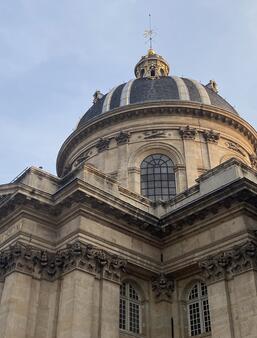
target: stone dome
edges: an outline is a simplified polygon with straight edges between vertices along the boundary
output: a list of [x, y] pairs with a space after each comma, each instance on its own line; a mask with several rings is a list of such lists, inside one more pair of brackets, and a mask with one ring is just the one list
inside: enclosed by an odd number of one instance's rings
[[210, 81], [209, 85], [203, 85], [198, 81], [182, 77], [172, 76], [156, 76], [154, 77], [144, 77], [131, 80], [115, 87], [108, 93], [104, 95], [98, 95], [93, 105], [85, 114], [81, 119], [78, 125], [78, 128], [82, 126], [90, 120], [115, 109], [126, 105], [141, 104], [147, 102], [176, 101], [194, 102], [217, 107], [238, 115], [235, 109], [224, 99], [217, 93], [216, 85], [214, 81]]
[[206, 85], [188, 78], [169, 75], [170, 67], [164, 58], [151, 49], [146, 55], [141, 57], [134, 70], [136, 78], [115, 87], [105, 95], [99, 91], [95, 91], [93, 105], [81, 119], [77, 127], [62, 145], [57, 158], [57, 172], [60, 177], [64, 177], [85, 163], [89, 164], [115, 179], [122, 185], [132, 191], [140, 194], [140, 166], [145, 157], [155, 153], [167, 156], [173, 161], [177, 179], [176, 191], [179, 193], [194, 185], [199, 176], [207, 170], [213, 168], [231, 157], [237, 158], [250, 166], [255, 156], [255, 150], [257, 146], [256, 133], [250, 125], [242, 119], [233, 107], [223, 98], [219, 95], [216, 83], [212, 80]]

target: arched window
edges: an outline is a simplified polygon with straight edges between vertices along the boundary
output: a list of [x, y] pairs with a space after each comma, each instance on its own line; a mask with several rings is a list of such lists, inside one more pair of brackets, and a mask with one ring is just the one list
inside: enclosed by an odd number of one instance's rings
[[155, 76], [155, 68], [153, 65], [150, 69], [150, 72], [151, 76]]
[[170, 158], [165, 155], [161, 154], [154, 154], [147, 157], [142, 161], [141, 166], [141, 195], [145, 196], [154, 201], [159, 200], [168, 200], [176, 195], [176, 190], [174, 169], [174, 165]]
[[130, 333], [139, 334], [141, 331], [140, 325], [141, 319], [141, 300], [139, 295], [135, 288], [128, 282], [124, 282], [120, 287], [120, 308], [119, 325], [120, 329]]
[[187, 308], [189, 328], [189, 336], [196, 336], [205, 333], [211, 332], [211, 326], [209, 309], [208, 298], [207, 287], [205, 283], [201, 282], [196, 282], [190, 290], [187, 301]]
[[145, 71], [144, 69], [141, 69], [140, 73], [141, 79], [144, 75]]

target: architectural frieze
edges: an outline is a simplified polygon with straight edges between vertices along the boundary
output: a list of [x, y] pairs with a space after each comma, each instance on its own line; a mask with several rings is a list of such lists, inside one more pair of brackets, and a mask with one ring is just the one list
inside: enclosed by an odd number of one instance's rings
[[217, 254], [213, 256], [210, 256], [198, 263], [201, 269], [205, 280], [209, 283], [224, 279], [229, 279], [238, 274], [249, 270], [257, 268], [257, 247], [256, 242], [248, 241], [240, 246], [236, 246], [231, 249]]
[[171, 300], [173, 291], [174, 291], [175, 287], [175, 283], [173, 279], [169, 278], [166, 274], [162, 273], [156, 277], [152, 279], [152, 290], [154, 293], [157, 301], [166, 300]]
[[55, 252], [51, 252], [30, 246], [30, 245], [17, 242], [9, 247], [0, 252], [0, 277], [3, 278], [12, 272], [17, 271], [28, 274], [36, 278], [50, 280], [54, 280], [58, 278], [62, 275], [75, 269], [83, 270], [96, 276], [118, 282], [120, 281], [120, 273], [125, 270], [127, 262], [122, 258], [88, 244], [77, 242], [68, 244], [66, 248], [59, 250]]
[[82, 128], [77, 130], [66, 140], [61, 149], [58, 156], [57, 165], [58, 175], [63, 176], [63, 170], [67, 157], [75, 146], [94, 132], [105, 127], [109, 127], [114, 124], [142, 116], [149, 116], [156, 115], [160, 116], [165, 115], [173, 115], [171, 114], [199, 117], [203, 117], [220, 122], [238, 130], [248, 138], [255, 148], [257, 148], [257, 142], [256, 133], [251, 126], [239, 117], [217, 108], [201, 105], [201, 109], [198, 104], [190, 103], [189, 107], [180, 106], [181, 102], [173, 102], [177, 106], [172, 106], [167, 102], [163, 102], [163, 107], [158, 101], [158, 105], [151, 103], [145, 103], [143, 108], [138, 104], [132, 105], [128, 109], [124, 111], [124, 108], [118, 108], [107, 114], [98, 118], [95, 120], [90, 122]]

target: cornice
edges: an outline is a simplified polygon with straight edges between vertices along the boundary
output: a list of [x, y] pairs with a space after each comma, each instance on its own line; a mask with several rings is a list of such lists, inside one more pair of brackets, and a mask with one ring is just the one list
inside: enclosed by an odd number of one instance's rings
[[231, 183], [226, 186], [222, 186], [221, 188], [204, 195], [196, 199], [181, 207], [174, 210], [160, 218], [159, 223], [162, 230], [162, 235], [160, 236], [166, 237], [175, 231], [179, 231], [186, 227], [191, 227], [198, 222], [203, 220], [212, 215], [216, 215], [219, 211], [225, 208], [227, 210], [236, 204], [243, 203], [249, 204], [256, 207], [257, 197], [257, 185], [251, 181], [245, 178], [241, 178]]
[[61, 176], [64, 164], [67, 157], [73, 148], [85, 138], [98, 130], [123, 121], [141, 116], [182, 115], [211, 119], [224, 123], [238, 130], [246, 136], [256, 149], [257, 147], [257, 135], [255, 129], [248, 123], [240, 117], [225, 110], [212, 106], [192, 102], [170, 101], [165, 101], [161, 102], [152, 102], [141, 104], [131, 104], [127, 106], [118, 108], [91, 120], [86, 124], [72, 133], [63, 144], [59, 152], [57, 160], [57, 171], [59, 176]]
[[[112, 219], [128, 225], [133, 229], [157, 238], [163, 238], [186, 227], [192, 227], [198, 222], [218, 213], [220, 210], [229, 209], [233, 206], [242, 202], [256, 208], [257, 194], [257, 185], [249, 179], [238, 176], [232, 181], [202, 195], [198, 193], [202, 182], [230, 166], [237, 164], [243, 169], [247, 170], [252, 174], [256, 175], [255, 171], [235, 160], [230, 160], [200, 177], [198, 184], [187, 191], [183, 192], [182, 196], [176, 196], [173, 201], [165, 202], [162, 207], [168, 209], [169, 205], [175, 204], [183, 197], [185, 200], [185, 204], [177, 207], [159, 218], [153, 215], [154, 207], [158, 207], [157, 203], [154, 205], [144, 205], [145, 210], [132, 204], [127, 200], [120, 198], [118, 194], [113, 194], [77, 178], [70, 182], [58, 192], [48, 199], [43, 199], [38, 195], [30, 193], [30, 195], [24, 185], [20, 186], [14, 195], [10, 195], [0, 206], [0, 219], [3, 219], [17, 211], [23, 210], [34, 209], [39, 215], [45, 214], [57, 223], [68, 214], [64, 211], [72, 207], [76, 210], [93, 210], [98, 215], [108, 215], [108, 221]], [[137, 202], [137, 194], [136, 194], [130, 197]], [[122, 190], [117, 192], [127, 194], [127, 190]], [[189, 195], [190, 199], [186, 202]], [[151, 214], [150, 207], [153, 209]]]

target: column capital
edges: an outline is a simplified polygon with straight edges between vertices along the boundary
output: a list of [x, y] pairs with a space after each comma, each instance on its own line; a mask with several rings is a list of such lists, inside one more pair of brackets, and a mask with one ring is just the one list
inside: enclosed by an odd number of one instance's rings
[[236, 275], [245, 271], [257, 269], [257, 245], [252, 241], [247, 241], [241, 245], [235, 246], [229, 250], [221, 252], [213, 256], [209, 256], [205, 259], [199, 262], [199, 266], [207, 283], [212, 283], [224, 279], [231, 279]]
[[14, 271], [18, 271], [24, 273], [32, 275], [36, 278], [50, 280], [54, 280], [58, 278], [62, 275], [76, 269], [84, 271], [100, 277], [119, 282], [120, 280], [120, 273], [125, 270], [126, 264], [126, 260], [101, 249], [88, 244], [77, 241], [67, 245], [66, 248], [53, 252], [30, 246], [30, 245], [18, 242], [12, 245], [8, 248], [0, 252], [0, 278], [2, 278]]

